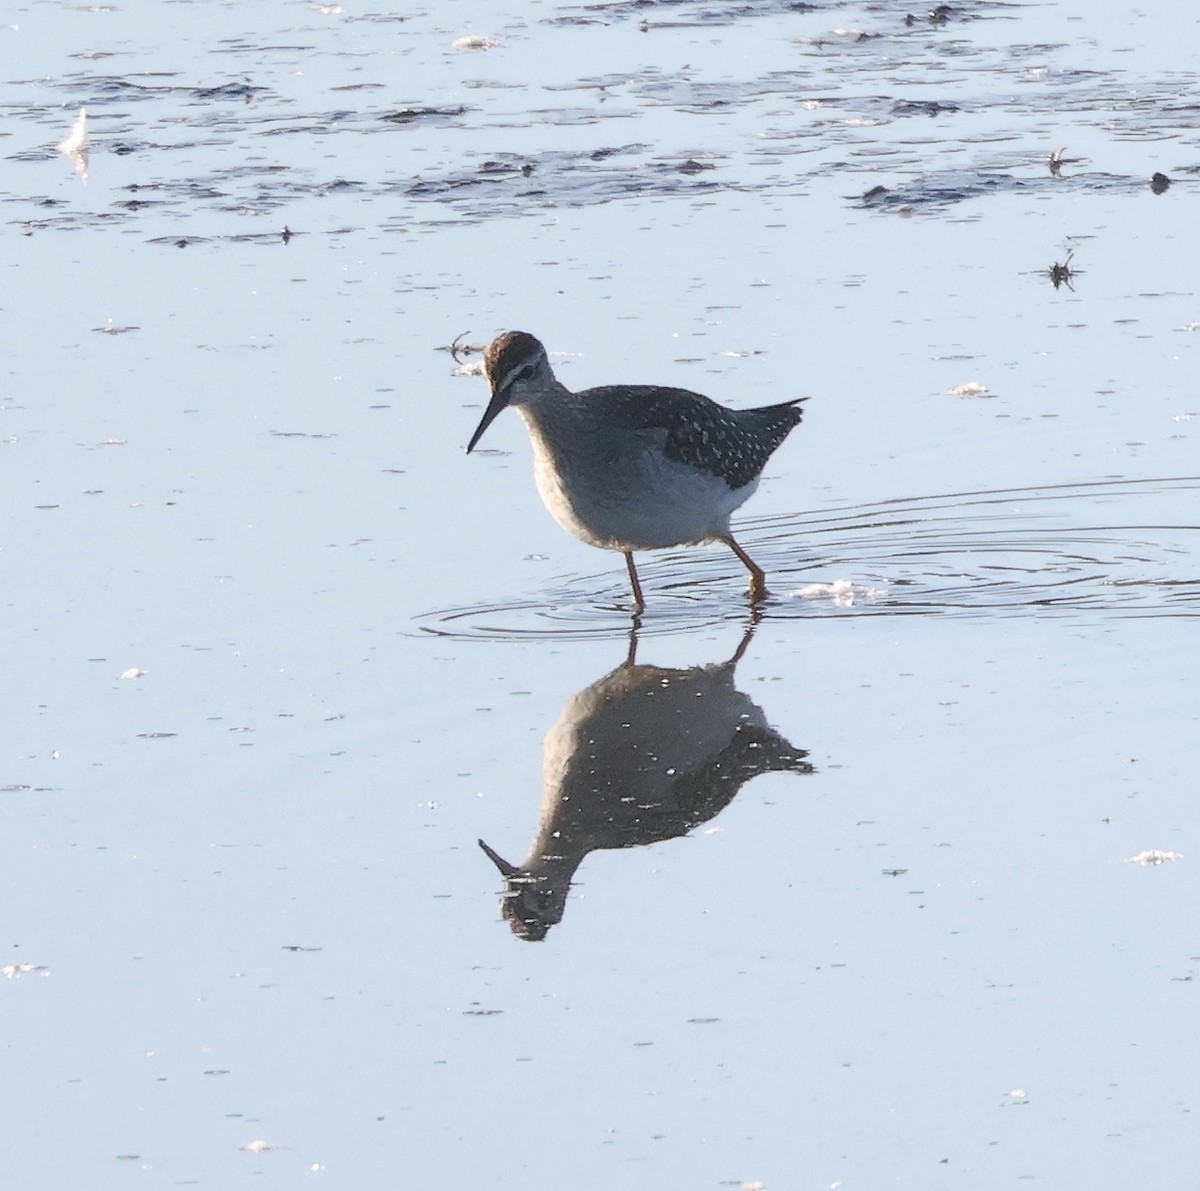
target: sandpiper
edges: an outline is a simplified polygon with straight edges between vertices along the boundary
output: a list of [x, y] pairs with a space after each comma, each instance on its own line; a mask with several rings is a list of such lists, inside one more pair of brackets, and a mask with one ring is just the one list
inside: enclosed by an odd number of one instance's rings
[[802, 418], [801, 397], [776, 405], [732, 411], [704, 396], [683, 389], [646, 385], [614, 385], [573, 392], [557, 381], [542, 343], [528, 332], [510, 331], [498, 336], [486, 349], [484, 363], [492, 397], [466, 449], [470, 453], [501, 410], [512, 404], [525, 421], [533, 445], [535, 478], [540, 497], [556, 521], [584, 543], [623, 552], [632, 586], [635, 616], [646, 607], [632, 552], [712, 541], [726, 543], [750, 572], [749, 596], [754, 603], [766, 597], [765, 575], [730, 534], [730, 515], [756, 491], [765, 462]]

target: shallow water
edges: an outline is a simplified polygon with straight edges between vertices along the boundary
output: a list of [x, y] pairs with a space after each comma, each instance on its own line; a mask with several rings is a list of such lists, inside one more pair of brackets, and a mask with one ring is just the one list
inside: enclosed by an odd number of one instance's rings
[[[16, 1181], [58, 1187], [331, 1181], [512, 1187], [1002, 1187], [1021, 1181], [1111, 1189], [1191, 1164], [1194, 1098], [1196, 614], [1200, 609], [1194, 229], [1200, 134], [1191, 9], [1162, 3], [1119, 15], [1046, 4], [972, 4], [939, 9], [683, 3], [359, 12], [340, 5], [28, 6], [0, 31], [6, 346], [0, 437], [8, 685], [0, 801], [8, 841], [4, 1108]], [[514, 326], [537, 333], [570, 386], [645, 380], [691, 387], [738, 406], [810, 394], [805, 421], [775, 457], [737, 532], [768, 574], [773, 597], [751, 617], [740, 564], [720, 546], [663, 552], [638, 562], [649, 606], [633, 636], [622, 559], [574, 543], [540, 509], [520, 420], [501, 417], [472, 457], [461, 454], [486, 395], [447, 350]], [[476, 839], [509, 864], [549, 863], [542, 885], [500, 875]], [[537, 929], [513, 930], [515, 897], [550, 893]], [[88, 155], [57, 152], [82, 106], [88, 110]]]
[[[1103, 481], [1038, 489], [950, 494], [802, 515], [742, 519], [742, 538], [773, 577], [774, 594], [762, 610], [773, 620], [800, 617], [949, 613], [994, 618], [1002, 613], [1076, 616], [1082, 611], [1135, 617], [1200, 615], [1200, 579], [1193, 577], [1200, 524], [1193, 524], [1200, 476], [1171, 479]], [[609, 636], [627, 626], [629, 600], [623, 566], [608, 577], [592, 574], [569, 577], [507, 605], [454, 609], [426, 614], [423, 627], [431, 633], [503, 640], [530, 637], [569, 640], [581, 634]], [[740, 563], [716, 549], [700, 558], [692, 551], [664, 552], [642, 569], [654, 587], [654, 611], [648, 632], [675, 633], [730, 619], [729, 589], [738, 587]], [[832, 571], [858, 578], [831, 582], [816, 578]]]

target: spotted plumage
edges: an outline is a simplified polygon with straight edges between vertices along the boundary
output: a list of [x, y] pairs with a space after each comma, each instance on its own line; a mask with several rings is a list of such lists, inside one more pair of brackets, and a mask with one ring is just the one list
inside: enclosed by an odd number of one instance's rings
[[669, 459], [722, 477], [735, 491], [757, 479], [771, 454], [780, 446], [790, 431], [802, 420], [801, 398], [778, 405], [739, 411], [729, 409], [700, 394], [681, 389], [653, 386], [591, 388], [578, 395], [582, 398], [609, 401], [615, 424], [632, 429], [662, 429], [666, 434], [663, 452]]
[[466, 449], [470, 452], [499, 413], [510, 404], [523, 416], [533, 444], [537, 487], [548, 510], [564, 528], [587, 543], [624, 553], [638, 613], [645, 608], [632, 551], [714, 540], [728, 544], [751, 573], [751, 599], [765, 597], [765, 575], [734, 540], [729, 527], [731, 513], [753, 494], [767, 460], [802, 418], [801, 399], [737, 412], [689, 390], [647, 385], [607, 386], [572, 393], [555, 378], [541, 342], [525, 332], [507, 332], [488, 345], [484, 360], [492, 398]]

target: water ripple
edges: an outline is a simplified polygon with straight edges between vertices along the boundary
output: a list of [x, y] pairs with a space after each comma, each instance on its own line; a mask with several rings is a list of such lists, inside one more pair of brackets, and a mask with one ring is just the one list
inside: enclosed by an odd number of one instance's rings
[[[1200, 616], [1200, 521], [1195, 514], [1200, 477], [1175, 477], [932, 495], [740, 522], [739, 538], [767, 573], [773, 593], [762, 611], [770, 619], [895, 615], [1110, 617]], [[629, 598], [623, 566], [616, 555], [608, 571], [565, 576], [514, 601], [431, 611], [418, 619], [419, 633], [488, 640], [605, 638], [627, 633]], [[692, 548], [649, 556], [638, 565], [649, 606], [642, 622], [645, 634], [676, 632], [745, 619], [744, 571], [726, 550]]]

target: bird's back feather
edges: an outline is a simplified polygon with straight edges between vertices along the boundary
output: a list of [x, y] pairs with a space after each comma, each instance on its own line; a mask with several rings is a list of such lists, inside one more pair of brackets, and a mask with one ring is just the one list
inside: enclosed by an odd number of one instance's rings
[[607, 425], [626, 430], [663, 430], [666, 436], [663, 451], [669, 459], [721, 477], [736, 491], [758, 477], [770, 456], [802, 418], [801, 398], [775, 405], [745, 410], [732, 410], [700, 394], [682, 389], [659, 386], [607, 386], [579, 392], [579, 400], [605, 403]]

